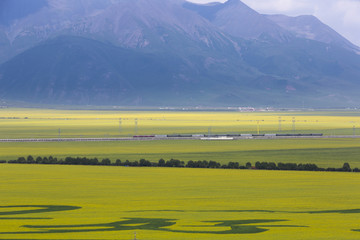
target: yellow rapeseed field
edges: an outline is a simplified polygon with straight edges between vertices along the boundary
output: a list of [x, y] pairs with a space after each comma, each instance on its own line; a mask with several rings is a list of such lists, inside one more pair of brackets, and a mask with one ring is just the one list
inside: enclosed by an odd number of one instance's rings
[[[197, 112], [175, 111], [112, 111], [25, 109], [10, 108], [12, 109], [0, 109], [0, 138], [40, 138], [93, 137], [126, 137], [136, 135], [167, 134], [250, 133], [322, 133], [326, 135], [360, 135], [360, 112], [354, 111], [271, 112]], [[174, 158], [185, 161], [192, 160], [212, 160], [224, 163], [235, 161], [244, 165], [248, 161], [253, 164], [257, 161], [290, 162], [297, 163], [315, 163], [322, 167], [341, 167], [344, 162], [349, 162], [352, 167], [360, 167], [360, 141], [356, 138], [340, 139], [289, 139], [261, 140], [257, 139], [222, 142], [186, 141], [112, 142], [98, 142], [14, 143], [0, 143], [0, 160], [11, 160], [30, 155], [38, 157], [50, 156], [64, 158], [68, 156], [77, 157], [96, 157], [100, 159], [109, 158], [113, 161], [117, 159], [135, 161], [143, 158], [153, 161], [157, 161], [161, 158], [167, 159]]]
[[1, 182], [0, 187], [0, 239], [110, 239], [175, 240], [212, 239], [289, 240], [360, 239], [360, 221], [360, 179], [358, 173], [301, 172], [209, 169], [136, 168], [127, 167], [20, 165], [1, 164], [0, 169]]
[[360, 134], [360, 112], [245, 112], [197, 112], [145, 111], [104, 111], [72, 110], [26, 109], [0, 109], [0, 134], [1, 138], [63, 137], [92, 137], [125, 136], [159, 134], [187, 133], [192, 134], [223, 133], [293, 133], [305, 133], [344, 134], [352, 135], [353, 133]]
[[91, 158], [96, 157], [99, 159], [110, 158], [114, 163], [116, 159], [134, 161], [138, 161], [143, 158], [155, 162], [162, 158], [168, 160], [172, 158], [181, 160], [186, 162], [190, 160], [198, 161], [199, 160], [216, 161], [226, 164], [231, 161], [238, 162], [243, 165], [250, 161], [254, 166], [256, 161], [261, 161], [290, 163], [314, 163], [321, 167], [342, 167], [343, 163], [348, 162], [352, 168], [356, 167], [360, 168], [360, 140], [357, 138], [339, 139], [280, 139], [268, 140], [252, 139], [233, 141], [209, 141], [193, 140], [151, 141], [92, 142], [73, 142], [15, 143], [0, 143], [0, 159], [10, 160], [31, 155], [36, 158], [37, 156], [46, 157], [51, 156], [64, 159], [69, 156], [74, 157], [87, 157]]

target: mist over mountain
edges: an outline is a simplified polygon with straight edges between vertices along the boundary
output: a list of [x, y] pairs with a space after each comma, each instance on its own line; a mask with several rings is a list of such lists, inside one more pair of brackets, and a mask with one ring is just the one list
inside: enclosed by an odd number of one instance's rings
[[0, 6], [0, 99], [38, 103], [67, 104], [166, 106], [270, 106], [293, 107], [305, 105], [311, 107], [339, 107], [356, 106], [360, 98], [357, 93], [360, 88], [360, 49], [313, 16], [288, 17], [281, 15], [261, 15], [238, 0], [200, 5], [180, 0], [31, 0], [2, 0]]

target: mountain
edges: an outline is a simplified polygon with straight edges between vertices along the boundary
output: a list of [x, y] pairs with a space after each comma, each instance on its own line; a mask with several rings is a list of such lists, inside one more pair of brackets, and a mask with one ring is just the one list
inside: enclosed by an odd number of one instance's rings
[[225, 32], [233, 36], [248, 39], [256, 39], [264, 35], [280, 41], [285, 41], [293, 36], [289, 32], [281, 27], [277, 24], [250, 8], [239, 0], [229, 0], [223, 4], [219, 3], [215, 4], [207, 4], [203, 5], [186, 2], [183, 7], [196, 12], [210, 21], [220, 29]]
[[291, 17], [283, 15], [264, 15], [269, 19], [288, 31], [292, 33], [297, 37], [302, 38], [309, 39], [329, 44], [338, 46], [353, 51], [360, 52], [360, 48], [353, 44], [331, 28], [323, 23], [317, 18], [313, 16], [309, 15], [304, 15], [296, 17]]
[[357, 47], [317, 20], [305, 21], [288, 17], [261, 15], [238, 0], [201, 5], [179, 0], [77, 0], [3, 0], [0, 4], [0, 14], [0, 99], [34, 103], [95, 105], [187, 106], [259, 106], [292, 107], [306, 106], [313, 107], [337, 107], [356, 106], [360, 98], [357, 93], [360, 88], [360, 57], [357, 53]]
[[[56, 104], [60, 103], [67, 104], [101, 104], [148, 105], [153, 106], [161, 103], [175, 105], [190, 105], [194, 102], [210, 102], [216, 105], [218, 96], [229, 94], [228, 88], [238, 89], [242, 87], [243, 81], [254, 76], [254, 72], [248, 72], [241, 67], [214, 53], [212, 58], [210, 53], [204, 56], [194, 54], [189, 58], [184, 58], [179, 54], [168, 52], [147, 53], [142, 51], [117, 47], [113, 45], [81, 37], [67, 36], [62, 36], [47, 41], [26, 51], [0, 66], [0, 80], [1, 84], [0, 95], [6, 99]], [[218, 68], [213, 68], [215, 64]]]
[[[122, 99], [126, 99], [125, 103], [136, 105], [141, 99], [144, 93], [153, 91], [152, 86], [162, 86], [169, 91], [173, 89], [172, 82], [168, 81], [175, 75], [180, 74], [176, 66], [186, 68], [185, 64], [180, 59], [170, 56], [157, 56], [150, 54], [141, 54], [130, 50], [118, 48], [111, 45], [88, 39], [77, 37], [59, 37], [45, 42], [38, 46], [26, 51], [3, 65], [1, 73], [5, 77], [9, 77], [11, 81], [4, 82], [1, 94], [6, 98], [27, 101], [55, 103], [62, 102], [66, 104], [86, 104], [93, 103], [108, 104]], [[24, 76], [32, 76], [24, 81]], [[148, 83], [148, 79], [153, 80]], [[32, 62], [37, 64], [28, 64]]]
[[[35, 13], [29, 14], [17, 19], [10, 17], [2, 25], [6, 32], [7, 40], [11, 45], [10, 50], [5, 48], [10, 54], [0, 54], [0, 63], [5, 61], [31, 47], [35, 46], [45, 40], [63, 35], [79, 36], [112, 43], [117, 46], [131, 48], [143, 48], [158, 51], [160, 47], [167, 51], [177, 48], [177, 44], [181, 41], [191, 42], [209, 47], [216, 45], [230, 47], [234, 44], [221, 32], [216, 29], [207, 21], [200, 16], [190, 11], [186, 11], [182, 6], [183, 1], [173, 0], [166, 1], [160, 0], [135, 0], [131, 1], [125, 0], [80, 0], [76, 1], [70, 0], [48, 0], [47, 4], [43, 4], [43, 0], [33, 0], [37, 7]], [[9, 5], [15, 7], [20, 5], [24, 0], [10, 0]], [[8, 21], [12, 23], [7, 26]]]

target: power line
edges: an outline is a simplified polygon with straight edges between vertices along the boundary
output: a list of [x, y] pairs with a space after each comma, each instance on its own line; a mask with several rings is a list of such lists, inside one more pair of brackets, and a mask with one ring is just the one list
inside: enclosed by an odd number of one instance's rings
[[279, 121], [278, 131], [281, 132], [282, 130], [282, 125], [281, 127], [282, 121], [282, 119], [280, 115], [278, 122]]
[[296, 120], [294, 116], [292, 119], [292, 129], [295, 134], [296, 129], [295, 126]]
[[357, 135], [356, 134], [356, 127], [357, 126], [353, 125], [353, 136]]
[[138, 118], [135, 118], [135, 135], [139, 134], [138, 133]]
[[119, 118], [119, 133], [121, 133], [122, 129], [122, 118]]

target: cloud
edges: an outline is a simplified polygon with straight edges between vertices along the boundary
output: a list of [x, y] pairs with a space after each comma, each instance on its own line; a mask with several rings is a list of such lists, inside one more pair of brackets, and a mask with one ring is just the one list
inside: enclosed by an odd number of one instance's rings
[[[326, 24], [331, 27], [354, 43], [360, 46], [360, 0], [255, 0], [241, 0], [246, 4], [260, 13], [269, 14], [283, 14], [291, 16], [306, 15], [313, 15], [317, 17]], [[190, 0], [194, 2], [201, 3], [211, 2], [208, 0]], [[226, 2], [224, 0], [220, 2]]]
[[358, 45], [360, 45], [360, 1], [350, 0], [339, 0], [337, 1], [332, 1], [328, 8], [332, 15], [328, 14], [320, 9], [317, 10], [314, 15], [319, 17], [322, 21], [326, 22], [336, 30], [340, 32]]

